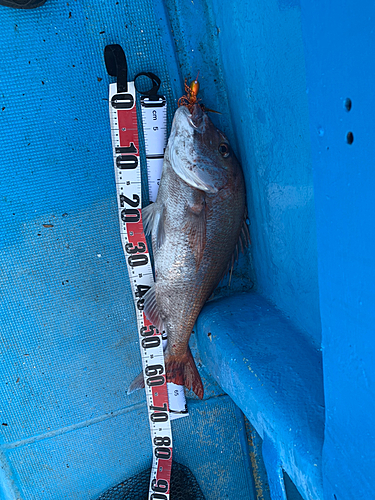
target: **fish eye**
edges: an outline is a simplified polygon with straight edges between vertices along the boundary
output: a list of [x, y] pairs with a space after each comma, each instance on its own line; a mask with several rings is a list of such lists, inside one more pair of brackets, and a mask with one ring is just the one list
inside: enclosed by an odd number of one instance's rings
[[218, 149], [221, 155], [225, 158], [229, 156], [230, 155], [230, 151], [229, 146], [227, 143], [221, 143]]

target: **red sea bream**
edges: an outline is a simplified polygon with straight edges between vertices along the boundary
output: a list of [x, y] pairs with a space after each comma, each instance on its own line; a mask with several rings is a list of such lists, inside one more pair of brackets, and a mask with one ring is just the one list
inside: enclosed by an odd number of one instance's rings
[[241, 168], [224, 134], [217, 129], [198, 103], [193, 105], [191, 113], [186, 105], [179, 107], [175, 114], [165, 156], [161, 181], [156, 202], [143, 209], [143, 219], [146, 233], [151, 233], [155, 267], [155, 284], [145, 295], [145, 313], [157, 328], [167, 330], [168, 343], [165, 353], [165, 362], [168, 381], [191, 388], [199, 398], [203, 398], [203, 385], [188, 345], [189, 339], [196, 320], [204, 304], [227, 271], [238, 244], [247, 244], [248, 234], [245, 219], [245, 186]]

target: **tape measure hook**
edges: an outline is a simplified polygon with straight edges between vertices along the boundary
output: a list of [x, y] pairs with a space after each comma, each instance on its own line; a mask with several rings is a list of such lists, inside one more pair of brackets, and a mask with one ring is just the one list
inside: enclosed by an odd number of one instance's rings
[[124, 52], [122, 48], [119, 44], [113, 44], [111, 45], [107, 45], [104, 50], [104, 56], [106, 68], [109, 75], [117, 78], [117, 92], [120, 93], [128, 92], [128, 86], [127, 75], [128, 71], [126, 57]]

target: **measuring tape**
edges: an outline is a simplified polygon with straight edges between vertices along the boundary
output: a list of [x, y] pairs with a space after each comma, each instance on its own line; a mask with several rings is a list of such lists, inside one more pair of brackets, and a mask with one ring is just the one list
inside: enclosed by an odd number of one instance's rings
[[150, 202], [155, 202], [157, 195], [161, 177], [164, 157], [164, 151], [166, 146], [167, 136], [167, 104], [164, 96], [142, 96], [140, 100], [141, 102], [142, 121], [143, 125], [146, 154], [149, 193]]
[[127, 92], [117, 93], [117, 84], [110, 84], [109, 95], [110, 116], [120, 227], [121, 240], [125, 254], [135, 304], [144, 378], [153, 451], [153, 457], [149, 493], [149, 499], [168, 500], [170, 491], [170, 478], [172, 462], [172, 437], [169, 413], [168, 395], [161, 334], [143, 313], [143, 297], [153, 284], [153, 275], [142, 222], [141, 205], [141, 176], [137, 122], [135, 102], [136, 98], [134, 83], [129, 81]]

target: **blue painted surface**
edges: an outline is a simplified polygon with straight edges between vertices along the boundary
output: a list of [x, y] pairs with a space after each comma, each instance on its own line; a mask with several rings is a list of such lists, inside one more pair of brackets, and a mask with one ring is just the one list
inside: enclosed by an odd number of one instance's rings
[[[322, 499], [321, 457], [324, 431], [322, 369], [319, 353], [321, 333], [318, 285], [316, 232], [308, 106], [306, 90], [305, 61], [299, 2], [242, 2], [168, 0], [169, 13], [176, 40], [180, 65], [185, 73], [194, 76], [196, 69], [201, 69], [203, 91], [202, 96], [208, 107], [221, 110], [231, 118], [223, 126], [242, 164], [246, 183], [252, 245], [252, 261], [248, 261], [245, 275], [248, 289], [253, 282], [257, 291], [284, 313], [288, 322], [278, 325], [276, 319], [272, 332], [263, 339], [270, 342], [278, 360], [269, 366], [262, 355], [257, 362], [255, 353], [261, 352], [240, 334], [247, 355], [263, 374], [262, 390], [250, 395], [248, 385], [249, 377], [248, 368], [230, 361], [243, 355], [238, 337], [238, 326], [234, 316], [224, 324], [219, 321], [214, 330], [223, 337], [218, 353], [200, 331], [200, 350], [203, 363], [246, 414], [261, 435], [267, 422], [274, 422], [268, 429], [267, 438], [277, 449], [271, 454], [272, 446], [264, 447], [273, 498], [284, 498], [285, 494], [281, 465], [286, 470], [306, 499]], [[290, 358], [282, 336], [286, 332], [300, 343], [296, 363], [301, 359], [308, 359], [303, 369], [304, 391], [289, 372], [280, 381], [278, 363], [288, 365]], [[211, 326], [213, 311], [210, 304], [198, 325], [208, 322]], [[235, 301], [230, 299], [221, 306], [231, 306], [234, 313], [242, 314]], [[243, 321], [248, 321], [249, 305], [245, 310]], [[253, 332], [249, 326], [245, 333], [250, 340]], [[265, 317], [258, 320], [266, 323], [269, 312], [264, 310]], [[290, 436], [288, 428], [295, 429], [296, 435]], [[279, 342], [279, 347], [273, 343], [272, 336]], [[206, 23], [196, 23], [196, 19], [203, 19]], [[312, 397], [313, 409], [308, 408]], [[266, 352], [270, 347], [263, 343]]]
[[[0, 63], [1, 178], [0, 183], [1, 238], [0, 367], [0, 500], [57, 500], [69, 498], [92, 500], [105, 489], [151, 465], [151, 450], [144, 395], [140, 392], [127, 396], [126, 391], [130, 382], [141, 369], [135, 318], [118, 226], [108, 109], [108, 78], [104, 67], [103, 50], [108, 43], [121, 43], [128, 57], [130, 79], [140, 70], [154, 71], [164, 82], [162, 90], [168, 97], [170, 125], [181, 85], [176, 74], [177, 63], [170, 66], [173, 50], [163, 51], [165, 32], [156, 23], [152, 2], [106, 2], [82, 0], [66, 3], [48, 0], [44, 6], [32, 11], [21, 11], [0, 7], [2, 57]], [[238, 410], [209, 376], [202, 372], [206, 391], [206, 401], [191, 403], [191, 418], [174, 426], [176, 459], [191, 468], [207, 498], [249, 499], [254, 495]]]
[[[318, 246], [319, 273], [326, 408], [326, 430], [323, 456], [325, 499], [330, 500], [359, 500], [373, 498], [375, 486], [374, 425], [375, 403], [374, 392], [375, 326], [375, 260], [374, 192], [375, 188], [374, 162], [375, 154], [374, 131], [374, 57], [373, 53], [375, 8], [373, 2], [363, 1], [352, 4], [347, 1], [313, 2], [302, 1], [303, 27], [306, 50], [307, 81], [309, 93], [311, 138], [313, 157]], [[351, 98], [353, 108], [348, 112], [344, 106], [346, 98]], [[346, 137], [351, 130], [355, 139], [351, 145], [347, 144]]]
[[286, 471], [306, 500], [319, 500], [323, 498], [322, 472], [322, 453], [324, 430], [324, 402], [321, 354], [289, 320], [265, 299], [256, 293], [244, 293], [213, 301], [205, 306], [198, 320], [198, 336], [200, 356], [204, 365], [245, 414], [263, 440], [263, 455], [269, 477], [272, 500], [285, 500], [282, 469]]
[[[176, 44], [179, 62], [183, 76], [194, 77], [200, 69], [201, 97], [207, 107], [222, 112], [222, 116], [212, 115], [212, 119], [228, 136], [243, 166], [247, 189], [253, 264], [249, 259], [240, 265], [234, 289], [248, 289], [255, 283], [259, 291], [267, 297], [289, 316], [319, 347], [321, 337], [318, 292], [315, 220], [303, 44], [301, 29], [300, 11], [296, 2], [251, 2], [247, 0], [229, 4], [223, 0], [166, 0]], [[206, 19], [197, 24], [196, 19]]]
[[[210, 118], [216, 126], [226, 134], [235, 151], [237, 144], [234, 133], [225, 80], [221, 59], [219, 40], [220, 32], [214, 18], [211, 3], [204, 0], [198, 0], [193, 2], [189, 0], [165, 0], [166, 7], [176, 47], [176, 54], [180, 74], [189, 81], [195, 78], [199, 72], [200, 87], [198, 96], [207, 108], [219, 112], [210, 114]], [[238, 265], [234, 268], [230, 290], [228, 286], [228, 280], [224, 279], [215, 293], [221, 295], [233, 293], [233, 291], [243, 291], [253, 288], [256, 280], [252, 263], [251, 251], [247, 251], [245, 255], [240, 256]], [[197, 19], [205, 21], [197, 23]]]
[[285, 485], [284, 485], [282, 464], [281, 464], [278, 451], [275, 445], [266, 434], [263, 441], [262, 452], [264, 462], [266, 467], [268, 479], [269, 483], [270, 493], [272, 500], [289, 500], [286, 495]]
[[309, 124], [305, 76], [305, 67], [300, 12], [293, 2], [288, 2], [289, 8], [285, 8], [287, 2], [270, 2], [245, 0], [229, 4], [223, 0], [211, 1], [214, 22], [218, 29], [218, 40], [222, 63], [222, 74], [226, 87], [234, 134], [236, 139], [236, 150], [244, 169], [247, 190], [253, 258], [257, 289], [263, 295], [268, 298], [280, 309], [319, 346], [321, 334], [318, 291], [316, 241], [313, 184], [310, 151]]

